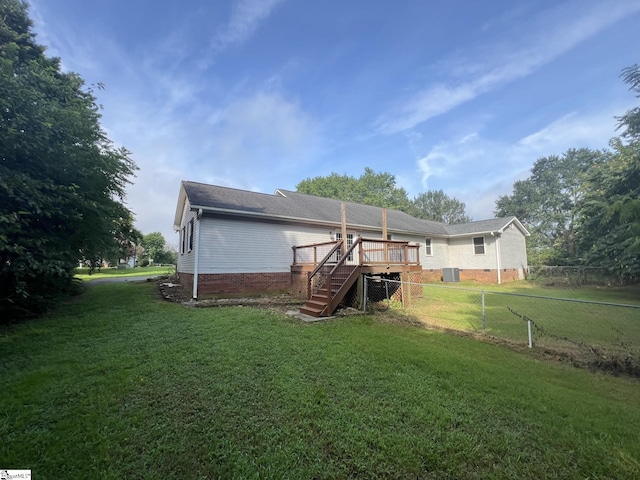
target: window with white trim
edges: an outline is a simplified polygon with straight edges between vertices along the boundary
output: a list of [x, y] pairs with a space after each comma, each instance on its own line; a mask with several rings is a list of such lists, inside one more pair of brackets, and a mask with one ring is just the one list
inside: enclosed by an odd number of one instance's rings
[[190, 253], [193, 249], [194, 239], [194, 220], [195, 219], [191, 218], [188, 225], [188, 250]]
[[476, 255], [484, 255], [485, 253], [485, 241], [484, 236], [479, 236], [481, 237], [473, 237], [473, 241], [474, 253]]
[[431, 256], [433, 255], [432, 250], [432, 239], [430, 238], [426, 238], [425, 241], [425, 252], [427, 256]]
[[184, 254], [186, 249], [185, 247], [186, 239], [186, 226], [183, 226], [180, 233], [181, 234], [180, 249], [180, 254]]

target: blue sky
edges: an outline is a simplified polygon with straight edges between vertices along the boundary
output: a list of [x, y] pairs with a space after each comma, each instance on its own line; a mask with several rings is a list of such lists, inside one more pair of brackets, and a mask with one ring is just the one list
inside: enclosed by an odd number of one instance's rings
[[638, 103], [619, 77], [621, 69], [640, 62], [640, 0], [516, 1], [391, 1], [197, 0], [181, 2], [161, 0], [29, 0], [38, 42], [48, 47], [47, 54], [60, 57], [64, 69], [78, 72], [88, 84], [103, 82], [107, 89], [96, 94], [103, 109], [102, 126], [114, 142], [129, 149], [140, 170], [128, 192], [127, 204], [136, 214], [138, 228], [145, 233], [161, 231], [170, 243], [177, 243], [172, 227], [179, 185], [183, 179], [269, 193], [278, 188], [294, 190], [299, 181], [333, 172], [358, 176], [368, 167], [395, 175], [398, 184], [413, 197], [427, 190], [440, 189], [466, 203], [468, 213], [476, 220], [492, 218], [497, 196], [511, 193], [514, 180], [525, 178], [537, 158], [579, 147], [604, 148], [615, 133], [615, 118]]

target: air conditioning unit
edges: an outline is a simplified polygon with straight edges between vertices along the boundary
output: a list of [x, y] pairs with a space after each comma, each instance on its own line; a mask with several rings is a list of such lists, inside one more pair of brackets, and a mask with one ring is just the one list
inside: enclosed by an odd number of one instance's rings
[[460, 280], [460, 272], [459, 268], [443, 268], [442, 271], [442, 278], [443, 282], [459, 282]]

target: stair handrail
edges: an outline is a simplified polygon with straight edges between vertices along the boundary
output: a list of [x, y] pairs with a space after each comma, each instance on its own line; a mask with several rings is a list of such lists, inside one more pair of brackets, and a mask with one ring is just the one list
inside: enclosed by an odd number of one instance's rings
[[356, 247], [361, 241], [361, 237], [357, 237], [354, 241], [350, 248], [343, 254], [342, 254], [340, 259], [333, 268], [329, 274], [331, 275], [331, 274], [335, 273], [336, 269], [344, 264], [353, 251]]
[[337, 249], [341, 247], [343, 240], [338, 240], [333, 247], [318, 264], [313, 271], [308, 274], [309, 278], [310, 278], [317, 274], [317, 273], [321, 267], [323, 267], [325, 263], [327, 263], [331, 256], [335, 253]]
[[[317, 265], [312, 272], [309, 273], [307, 279], [307, 298], [311, 298], [311, 297], [315, 292], [312, 291], [312, 287], [313, 279], [335, 253], [342, 245], [345, 239], [341, 239], [336, 241], [334, 246]], [[318, 285], [318, 289], [319, 287], [322, 285]]]
[[[353, 251], [361, 241], [361, 237], [357, 237], [356, 239], [347, 251], [343, 253], [340, 259], [333, 268], [327, 275], [326, 283], [328, 284], [327, 291], [327, 310], [330, 314], [335, 310], [337, 301], [336, 299], [345, 283], [350, 279], [348, 278], [339, 286], [334, 294], [332, 286], [332, 278], [337, 269], [346, 264], [346, 262]], [[354, 265], [353, 269], [358, 268], [358, 265]]]

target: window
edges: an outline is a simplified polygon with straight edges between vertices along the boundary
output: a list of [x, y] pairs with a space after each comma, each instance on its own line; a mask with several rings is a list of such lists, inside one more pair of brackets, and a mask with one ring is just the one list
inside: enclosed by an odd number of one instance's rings
[[430, 238], [426, 238], [425, 241], [425, 247], [426, 255], [430, 256], [434, 255], [432, 253], [432, 247], [431, 240]]
[[190, 253], [193, 249], [194, 239], [194, 220], [192, 217], [189, 223], [189, 227], [188, 246], [188, 250]]
[[485, 254], [485, 251], [484, 236], [480, 236], [482, 237], [473, 237], [474, 254], [478, 255], [482, 255]]
[[186, 248], [186, 226], [183, 226], [182, 230], [181, 231], [181, 237], [182, 235], [180, 246], [180, 253], [183, 254], [185, 253]]

